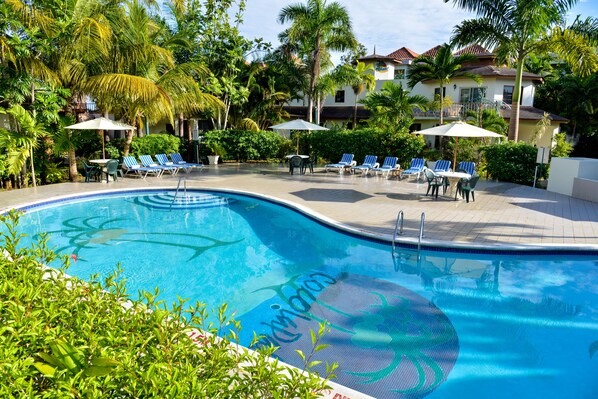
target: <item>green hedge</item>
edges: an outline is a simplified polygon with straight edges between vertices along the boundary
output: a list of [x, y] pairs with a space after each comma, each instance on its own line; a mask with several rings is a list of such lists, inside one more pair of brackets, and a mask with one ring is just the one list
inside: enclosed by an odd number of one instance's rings
[[267, 160], [279, 157], [280, 149], [285, 140], [278, 134], [272, 131], [260, 131], [226, 130], [224, 131], [209, 131], [205, 133], [200, 151], [202, 155], [209, 155], [209, 151], [207, 143], [217, 143], [224, 149], [225, 153], [222, 157], [225, 160], [235, 160], [243, 162], [248, 161]]
[[338, 162], [343, 153], [354, 153], [356, 162], [360, 162], [368, 155], [377, 155], [380, 163], [385, 156], [396, 156], [402, 166], [409, 165], [412, 158], [420, 156], [425, 147], [425, 143], [422, 137], [403, 132], [390, 133], [379, 129], [371, 128], [364, 128], [353, 130], [342, 130], [314, 131], [307, 135], [305, 141], [321, 159], [327, 162]]
[[486, 147], [483, 151], [487, 162], [486, 169], [491, 178], [501, 181], [510, 182], [527, 185], [532, 185], [535, 171], [537, 154], [537, 149], [529, 144], [521, 142], [515, 142], [510, 141]]
[[179, 152], [179, 149], [181, 142], [180, 138], [167, 134], [151, 134], [143, 137], [134, 137], [131, 144], [131, 154], [135, 156], [144, 155], [154, 155], [159, 153], [163, 153], [167, 154]]
[[[142, 300], [130, 299], [118, 272], [102, 281], [83, 282], [75, 278], [68, 278], [56, 271], [43, 270], [39, 265], [57, 261], [57, 255], [47, 248], [45, 239], [30, 248], [19, 245], [20, 236], [16, 229], [18, 214], [13, 212], [7, 216], [0, 216], [0, 244], [5, 252], [0, 257], [0, 397], [5, 398], [303, 398], [316, 397], [326, 384], [312, 374], [291, 368], [285, 375], [280, 364], [266, 357], [274, 352], [274, 347], [261, 348], [255, 357], [242, 348], [237, 351], [231, 350], [231, 341], [236, 342], [236, 332], [241, 326], [226, 316], [226, 307], [220, 308], [215, 325], [207, 325], [206, 310], [202, 305], [190, 306], [181, 302], [170, 309], [156, 299], [157, 293], [142, 293]], [[313, 366], [313, 354], [319, 350], [319, 340], [325, 329], [323, 325], [314, 336], [313, 351], [303, 355], [306, 370]], [[204, 336], [200, 348], [185, 333], [193, 326], [213, 333]], [[226, 332], [227, 336], [220, 340], [215, 334]], [[66, 265], [69, 259], [65, 258], [61, 261]]]

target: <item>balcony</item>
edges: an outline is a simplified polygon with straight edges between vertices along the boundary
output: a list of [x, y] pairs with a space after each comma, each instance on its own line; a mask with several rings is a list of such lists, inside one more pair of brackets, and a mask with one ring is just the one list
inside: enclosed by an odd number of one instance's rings
[[93, 102], [77, 102], [75, 105], [75, 111], [77, 114], [82, 113], [90, 112], [94, 112], [98, 111], [97, 103]]
[[[500, 101], [481, 101], [483, 102], [456, 103], [443, 108], [443, 118], [450, 119], [463, 119], [468, 111], [479, 112], [488, 109], [492, 109], [500, 113], [500, 109], [511, 109], [510, 105]], [[414, 118], [440, 118], [440, 111], [436, 110], [422, 111], [414, 108]]]

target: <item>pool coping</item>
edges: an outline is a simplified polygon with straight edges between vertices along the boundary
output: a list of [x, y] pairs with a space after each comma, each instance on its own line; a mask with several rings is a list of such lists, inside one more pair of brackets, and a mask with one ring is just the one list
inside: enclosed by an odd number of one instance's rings
[[[449, 241], [422, 238], [421, 242], [416, 237], [405, 237], [398, 235], [395, 241], [396, 248], [417, 251], [419, 246], [420, 250], [446, 252], [503, 255], [588, 255], [598, 255], [598, 244], [555, 244], [551, 243], [537, 244], [484, 244], [467, 242]], [[392, 245], [394, 237], [390, 234], [378, 233], [365, 229], [358, 228], [339, 222], [316, 211], [306, 206], [273, 196], [250, 191], [225, 188], [208, 188], [195, 187], [186, 189], [189, 191], [241, 195], [267, 201], [301, 213], [305, 216], [318, 223], [345, 234], [387, 245]], [[83, 199], [104, 196], [131, 193], [169, 191], [177, 190], [171, 186], [156, 186], [158, 187], [129, 188], [91, 191], [84, 193], [63, 195], [47, 199], [23, 203], [6, 208], [0, 209], [0, 214], [4, 214], [12, 209], [27, 209], [66, 201], [79, 198]]]

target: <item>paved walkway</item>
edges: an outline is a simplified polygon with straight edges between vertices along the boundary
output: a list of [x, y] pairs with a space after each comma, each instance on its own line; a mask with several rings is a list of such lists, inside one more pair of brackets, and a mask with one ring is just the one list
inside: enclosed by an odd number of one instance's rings
[[[480, 181], [476, 189], [476, 201], [467, 203], [463, 200], [453, 201], [451, 197], [440, 196], [438, 200], [425, 196], [428, 183], [416, 181], [412, 178], [402, 180], [339, 174], [335, 172], [326, 173], [319, 167], [314, 175], [289, 175], [286, 165], [246, 164], [242, 165], [229, 164], [206, 167], [204, 172], [195, 171], [188, 175], [188, 188], [219, 188], [253, 192], [286, 201], [352, 228], [380, 235], [392, 235], [399, 210], [403, 210], [405, 218], [405, 241], [415, 240], [418, 234], [421, 213], [425, 212], [425, 240], [436, 243], [440, 241], [485, 246], [508, 246], [521, 247], [556, 246], [598, 249], [598, 203], [580, 200], [543, 190], [507, 183]], [[165, 176], [160, 179], [149, 177], [145, 180], [133, 176], [110, 183], [67, 183], [28, 189], [0, 192], [0, 209], [65, 195], [111, 189], [176, 187], [179, 177]]]

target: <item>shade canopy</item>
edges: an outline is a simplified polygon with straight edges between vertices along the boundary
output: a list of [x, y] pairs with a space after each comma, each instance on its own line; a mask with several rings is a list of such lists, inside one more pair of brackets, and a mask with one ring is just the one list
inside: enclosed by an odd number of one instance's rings
[[[90, 130], [132, 130], [137, 129], [133, 126], [129, 125], [119, 122], [114, 121], [107, 118], [102, 117], [82, 122], [65, 127], [67, 129]], [[102, 157], [105, 158], [105, 148], [104, 137], [102, 134]]]
[[330, 129], [299, 119], [294, 120], [276, 125], [271, 126], [270, 129], [283, 130], [328, 130]]
[[[299, 131], [303, 130], [307, 131], [316, 130], [330, 130], [326, 128], [300, 119], [294, 120], [271, 126], [270, 129], [281, 130], [299, 130]], [[299, 154], [299, 134], [297, 134], [297, 142], [296, 153]], [[283, 137], [289, 138], [289, 135], [285, 136]]]
[[460, 121], [455, 122], [426, 129], [415, 132], [416, 134], [451, 137], [464, 137], [468, 138], [479, 137], [504, 137], [503, 135]]
[[65, 127], [65, 128], [69, 129], [92, 130], [132, 130], [136, 129], [135, 127], [119, 122], [114, 121], [107, 118], [102, 117], [82, 122]]
[[470, 138], [479, 138], [486, 137], [501, 138], [505, 136], [461, 121], [457, 121], [451, 123], [430, 128], [414, 132], [416, 134], [436, 136], [447, 137], [455, 137], [455, 146], [453, 164], [453, 170], [456, 170], [457, 166], [456, 162], [458, 149], [458, 141], [459, 137]]

